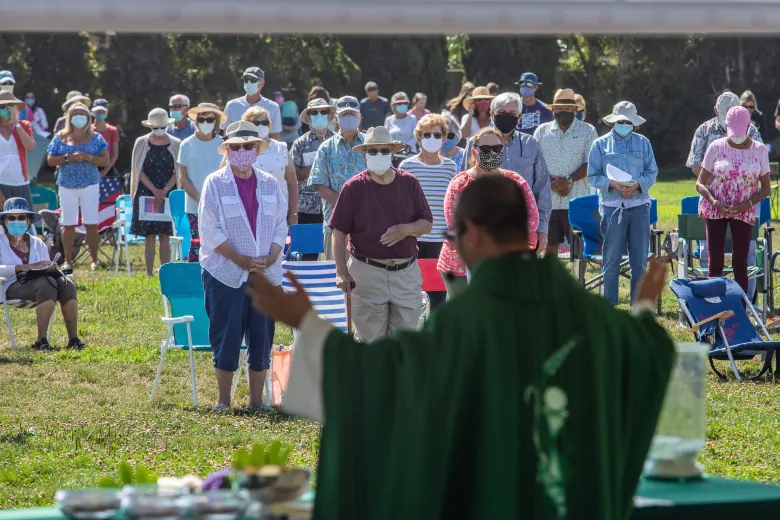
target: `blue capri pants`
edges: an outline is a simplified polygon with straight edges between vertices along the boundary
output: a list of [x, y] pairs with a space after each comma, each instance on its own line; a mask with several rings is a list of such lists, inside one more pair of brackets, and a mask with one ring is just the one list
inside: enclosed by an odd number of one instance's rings
[[205, 295], [205, 307], [209, 320], [209, 337], [213, 353], [214, 368], [232, 372], [236, 371], [239, 366], [240, 349], [245, 339], [248, 350], [248, 362], [250, 370], [259, 372], [270, 368], [270, 359], [275, 327], [275, 321], [253, 309], [251, 305], [251, 298], [246, 294], [247, 282], [238, 288], [231, 288], [216, 279], [205, 270], [202, 270], [202, 278]]

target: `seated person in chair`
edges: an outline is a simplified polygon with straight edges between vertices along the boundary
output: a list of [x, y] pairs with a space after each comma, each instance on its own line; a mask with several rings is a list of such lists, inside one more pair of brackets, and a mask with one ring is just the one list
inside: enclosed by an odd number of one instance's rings
[[69, 339], [67, 348], [81, 350], [86, 346], [78, 337], [77, 330], [78, 309], [75, 284], [65, 276], [56, 277], [59, 272], [52, 266], [52, 276], [44, 276], [22, 281], [17, 279], [21, 272], [34, 269], [46, 269], [54, 264], [49, 258], [49, 252], [42, 240], [29, 234], [30, 225], [40, 219], [39, 215], [31, 211], [28, 202], [22, 198], [11, 198], [6, 201], [0, 216], [0, 277], [6, 278], [3, 288], [7, 300], [23, 299], [36, 302], [36, 317], [38, 338], [31, 348], [44, 351], [52, 349], [47, 340], [49, 324], [57, 301], [59, 300]]

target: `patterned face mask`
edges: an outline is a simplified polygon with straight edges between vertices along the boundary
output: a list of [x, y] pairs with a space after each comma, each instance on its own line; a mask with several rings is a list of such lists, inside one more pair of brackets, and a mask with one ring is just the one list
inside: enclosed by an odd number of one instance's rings
[[232, 150], [228, 150], [228, 160], [231, 165], [236, 167], [240, 170], [244, 171], [251, 167], [257, 157], [257, 149], [255, 148], [248, 150], [242, 148], [236, 151]]
[[479, 157], [479, 164], [480, 168], [486, 171], [492, 171], [496, 169], [500, 166], [503, 161], [503, 154], [500, 152], [491, 151], [487, 153], [480, 152]]

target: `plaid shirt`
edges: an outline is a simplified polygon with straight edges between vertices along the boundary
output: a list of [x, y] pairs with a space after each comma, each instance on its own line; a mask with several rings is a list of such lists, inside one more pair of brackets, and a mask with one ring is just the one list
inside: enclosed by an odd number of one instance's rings
[[[686, 163], [686, 167], [690, 168], [702, 165], [706, 150], [713, 141], [727, 136], [726, 130], [721, 127], [717, 117], [709, 120], [698, 127], [693, 138], [689, 155]], [[764, 143], [756, 127], [751, 122], [748, 132], [748, 137], [757, 142]]]
[[[312, 166], [318, 149], [323, 144], [324, 140], [331, 138], [335, 134], [328, 129], [321, 138], [315, 133], [310, 131], [295, 140], [292, 146], [293, 163], [296, 169], [302, 169]], [[319, 214], [322, 210], [322, 201], [315, 186], [309, 185], [307, 179], [298, 181], [299, 200], [298, 207], [299, 213], [314, 214]]]

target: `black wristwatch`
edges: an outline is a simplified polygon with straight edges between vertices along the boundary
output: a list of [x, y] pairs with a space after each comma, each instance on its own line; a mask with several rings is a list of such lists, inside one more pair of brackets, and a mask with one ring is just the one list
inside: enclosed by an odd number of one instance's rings
[[570, 184], [573, 184], [574, 181], [572, 176], [570, 175], [566, 178], [567, 180]]
[[69, 162], [69, 154], [65, 154], [64, 158], [64, 162], [67, 163]]

